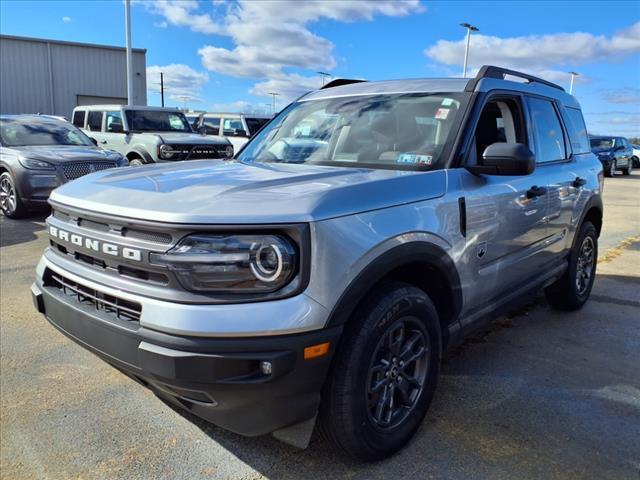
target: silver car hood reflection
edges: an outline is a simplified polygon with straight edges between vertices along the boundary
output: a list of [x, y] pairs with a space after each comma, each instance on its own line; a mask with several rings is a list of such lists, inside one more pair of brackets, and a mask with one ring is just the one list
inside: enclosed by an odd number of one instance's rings
[[234, 161], [229, 162], [205, 160], [156, 165], [90, 174], [55, 190], [50, 198], [54, 202], [91, 211], [131, 218], [176, 223], [243, 224], [299, 222], [315, 221], [429, 199], [444, 195], [446, 188], [446, 171], [441, 170], [425, 172], [267, 163], [245, 164]]

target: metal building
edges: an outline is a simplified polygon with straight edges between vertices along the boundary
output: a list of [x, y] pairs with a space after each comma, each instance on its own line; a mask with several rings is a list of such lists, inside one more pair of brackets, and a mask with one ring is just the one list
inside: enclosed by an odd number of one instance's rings
[[[70, 119], [72, 110], [76, 105], [103, 104], [127, 104], [126, 67], [126, 49], [118, 47], [3, 35], [0, 35], [0, 113], [8, 114], [37, 113], [59, 115]], [[133, 83], [133, 104], [146, 106], [146, 49], [132, 49]]]

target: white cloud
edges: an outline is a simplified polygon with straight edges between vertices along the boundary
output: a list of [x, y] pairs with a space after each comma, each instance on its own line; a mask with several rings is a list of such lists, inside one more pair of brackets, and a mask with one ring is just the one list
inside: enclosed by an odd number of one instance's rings
[[186, 65], [180, 64], [172, 64], [163, 66], [153, 66], [147, 67], [146, 75], [147, 79], [147, 90], [154, 93], [160, 93], [160, 73], [163, 72], [163, 77], [165, 96], [177, 101], [200, 101], [199, 95], [203, 86], [208, 82], [209, 78], [208, 73], [198, 72]]
[[68, 16], [63, 16], [62, 19], [63, 22], [68, 23], [72, 22], [73, 20], [73, 18]]
[[334, 43], [312, 32], [308, 25], [323, 18], [341, 22], [368, 21], [378, 15], [399, 17], [426, 10], [418, 0], [316, 0], [302, 2], [297, 0], [261, 1], [241, 0], [236, 3], [211, 2], [212, 14], [198, 12], [198, 3], [191, 1], [186, 2], [165, 0], [157, 3], [145, 2], [146, 7], [154, 13], [162, 15], [169, 24], [186, 26], [195, 31], [229, 37], [235, 46], [231, 48], [224, 48], [213, 43], [198, 49], [204, 68], [215, 72], [236, 77], [263, 79], [250, 90], [257, 95], [263, 95], [273, 88], [281, 93], [283, 102], [295, 97], [299, 93], [319, 86], [319, 79], [291, 73], [287, 69], [328, 70], [335, 68], [337, 62], [333, 55]]
[[256, 105], [246, 101], [239, 100], [234, 102], [228, 103], [216, 103], [212, 105], [210, 111], [215, 112], [226, 112], [249, 113], [258, 113], [262, 114], [271, 112], [271, 106], [264, 104], [260, 105]]
[[624, 88], [604, 91], [602, 95], [604, 100], [610, 103], [615, 104], [631, 104], [640, 105], [640, 88], [634, 87], [628, 87]]
[[[570, 76], [564, 70], [580, 65], [602, 61], [609, 61], [614, 58], [640, 52], [640, 21], [615, 33], [610, 37], [581, 32], [523, 36], [507, 38], [477, 34], [471, 36], [469, 55], [469, 66], [472, 70], [486, 64], [491, 64], [539, 74], [556, 81], [568, 81]], [[440, 40], [423, 51], [428, 58], [445, 65], [462, 67], [464, 57], [465, 39], [457, 41]], [[584, 81], [589, 79], [578, 77], [576, 81]]]
[[165, 21], [161, 21], [163, 22], [154, 22], [154, 26], [159, 28], [163, 28], [163, 29], [168, 27], [168, 23]]

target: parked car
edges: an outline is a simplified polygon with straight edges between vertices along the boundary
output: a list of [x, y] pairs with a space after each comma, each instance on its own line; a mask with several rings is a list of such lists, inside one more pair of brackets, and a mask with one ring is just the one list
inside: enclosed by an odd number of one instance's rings
[[590, 140], [591, 148], [601, 162], [606, 176], [613, 177], [618, 170], [622, 171], [624, 175], [630, 175], [633, 168], [633, 150], [628, 140], [622, 137], [598, 136], [590, 136]]
[[632, 163], [634, 168], [640, 168], [640, 146], [632, 144]]
[[[242, 435], [274, 434], [278, 438], [305, 448], [315, 424], [340, 448], [358, 459], [377, 460], [402, 448], [420, 427], [436, 389], [443, 351], [491, 320], [491, 314], [514, 302], [527, 292], [543, 287], [552, 307], [572, 311], [584, 306], [593, 285], [602, 219], [602, 166], [591, 150], [578, 100], [553, 83], [515, 71], [485, 65], [474, 79], [421, 79], [373, 82], [337, 80], [285, 107], [231, 162], [164, 165], [148, 171], [98, 173], [60, 188], [52, 196], [53, 215], [47, 220], [50, 243], [39, 264], [32, 290], [36, 307], [61, 331], [173, 405]], [[519, 76], [527, 83], [505, 80], [505, 76]]]
[[0, 115], [0, 208], [6, 217], [15, 218], [22, 217], [31, 210], [46, 207], [50, 192], [60, 185], [94, 171], [127, 165], [127, 160], [119, 153], [99, 148], [81, 131], [69, 123], [49, 116], [37, 115]]
[[117, 151], [126, 156], [131, 166], [138, 166], [155, 163], [202, 159], [229, 159], [233, 157], [234, 151], [231, 142], [221, 137], [205, 136], [194, 132], [181, 110], [169, 108], [113, 105], [98, 105], [96, 106], [82, 106], [74, 108], [72, 120], [74, 125], [84, 130], [88, 135], [97, 140], [98, 144]]
[[238, 113], [203, 113], [191, 112], [186, 115], [195, 130], [199, 131], [202, 127], [207, 135], [225, 136], [233, 145], [236, 153], [246, 144], [250, 137], [256, 134], [272, 117], [272, 115], [246, 114]]

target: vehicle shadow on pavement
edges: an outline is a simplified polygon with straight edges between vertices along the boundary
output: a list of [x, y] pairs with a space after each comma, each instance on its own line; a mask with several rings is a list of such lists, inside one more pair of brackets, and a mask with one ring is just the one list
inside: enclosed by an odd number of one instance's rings
[[37, 239], [36, 232], [45, 230], [45, 220], [49, 214], [48, 212], [39, 212], [29, 217], [21, 219], [10, 219], [0, 214], [0, 247], [6, 247], [32, 241]]
[[[592, 298], [582, 310], [570, 313], [553, 311], [546, 303], [542, 294], [532, 295], [521, 306], [498, 318], [489, 326], [450, 351], [444, 358], [440, 384], [431, 408], [415, 438], [402, 450], [387, 460], [371, 464], [359, 463], [337, 452], [315, 431], [309, 449], [301, 451], [280, 442], [271, 437], [245, 438], [209, 424], [185, 412], [178, 412], [239, 459], [267, 478], [289, 479], [312, 478], [386, 479], [391, 478], [547, 478], [566, 475], [576, 478], [622, 478], [638, 469], [634, 464], [640, 457], [640, 378], [640, 369], [632, 360], [640, 345], [640, 330], [632, 319], [640, 309], [640, 301], [619, 301], [616, 292], [621, 283], [631, 287], [637, 286], [638, 278], [604, 274], [598, 276]], [[606, 459], [599, 454], [607, 450]]]

